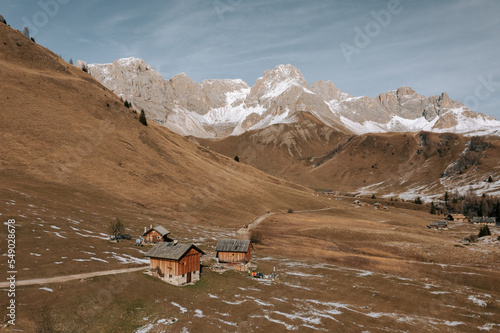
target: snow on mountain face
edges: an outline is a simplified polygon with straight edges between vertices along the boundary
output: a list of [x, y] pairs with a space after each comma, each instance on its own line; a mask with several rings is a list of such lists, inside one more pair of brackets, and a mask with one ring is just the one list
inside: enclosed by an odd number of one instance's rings
[[117, 59], [113, 64], [97, 64], [89, 65], [89, 72], [104, 85], [118, 95], [132, 103], [136, 109], [144, 109], [149, 118], [182, 135], [191, 135], [204, 138], [220, 138], [232, 135], [238, 135], [250, 130], [261, 129], [274, 124], [297, 122], [296, 112], [309, 112], [326, 124], [340, 131], [358, 134], [388, 132], [416, 132], [422, 130], [436, 132], [451, 132], [475, 135], [500, 135], [500, 122], [492, 117], [473, 112], [464, 105], [450, 99], [446, 93], [426, 98], [416, 93], [413, 89], [406, 87], [384, 93], [373, 99], [365, 96], [355, 97], [340, 90], [330, 81], [317, 81], [310, 87], [300, 71], [291, 65], [280, 65], [271, 70], [266, 70], [251, 88], [241, 79], [207, 80], [197, 83], [184, 73], [176, 75], [169, 80], [164, 80], [159, 73], [140, 59], [135, 58]]

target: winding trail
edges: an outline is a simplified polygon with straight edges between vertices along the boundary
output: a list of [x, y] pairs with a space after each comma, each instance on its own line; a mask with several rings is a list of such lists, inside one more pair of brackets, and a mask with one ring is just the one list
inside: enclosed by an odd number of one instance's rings
[[[46, 284], [71, 281], [74, 280], [90, 278], [100, 276], [119, 274], [133, 272], [143, 270], [150, 266], [141, 266], [143, 267], [138, 267], [112, 270], [92, 272], [90, 273], [84, 273], [72, 275], [52, 277], [48, 278], [41, 278], [26, 280], [21, 280], [15, 282], [16, 287], [21, 286], [31, 285]], [[0, 288], [4, 288], [9, 287], [10, 283], [8, 282], [0, 282]]]
[[[277, 212], [269, 212], [262, 215], [249, 224], [247, 228], [240, 228], [237, 232], [237, 234], [241, 237], [239, 238], [249, 239], [250, 237], [250, 230], [256, 227], [268, 217], [274, 214], [277, 214]], [[309, 210], [294, 211], [294, 213], [302, 213], [309, 212], [324, 211], [334, 209], [334, 207], [328, 207], [330, 208], [326, 208]]]

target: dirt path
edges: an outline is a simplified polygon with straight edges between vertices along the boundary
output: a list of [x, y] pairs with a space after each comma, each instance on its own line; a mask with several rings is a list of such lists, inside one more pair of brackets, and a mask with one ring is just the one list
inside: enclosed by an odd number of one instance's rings
[[270, 212], [262, 215], [256, 219], [251, 223], [248, 226], [248, 228], [240, 228], [237, 232], [240, 237], [241, 238], [245, 239], [249, 239], [250, 237], [250, 231], [253, 227], [254, 228], [268, 217], [271, 215], [276, 214], [271, 212]]
[[[93, 277], [125, 273], [143, 270], [150, 266], [144, 266], [142, 267], [128, 268], [94, 272], [63, 276], [52, 277], [48, 278], [42, 278], [16, 281], [16, 286], [34, 285], [41, 284], [47, 284], [52, 283], [65, 282], [73, 280], [84, 279]], [[9, 282], [0, 282], [0, 288], [9, 287]]]
[[[275, 214], [277, 213], [270, 212], [262, 215], [256, 219], [251, 223], [248, 226], [248, 228], [240, 228], [237, 232], [237, 234], [241, 237], [239, 238], [248, 239], [250, 238], [250, 230], [254, 228], [271, 215]], [[294, 213], [301, 213], [308, 212], [323, 211], [333, 209], [335, 208], [329, 207], [331, 208], [316, 209], [312, 210], [308, 210], [294, 211]]]
[[309, 212], [324, 211], [334, 209], [333, 207], [329, 207], [331, 208], [316, 209], [312, 210], [308, 210], [294, 211], [294, 213], [300, 213]]

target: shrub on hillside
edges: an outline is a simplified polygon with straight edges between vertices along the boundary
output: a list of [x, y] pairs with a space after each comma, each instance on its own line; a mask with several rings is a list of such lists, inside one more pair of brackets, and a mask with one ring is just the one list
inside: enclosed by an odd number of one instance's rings
[[294, 213], [293, 209], [288, 209], [288, 213], [290, 214]]
[[486, 225], [485, 225], [481, 227], [479, 232], [478, 237], [479, 238], [486, 236], [490, 236], [491, 234], [491, 233], [488, 226]]
[[478, 237], [477, 235], [472, 234], [468, 236], [463, 238], [461, 242], [464, 243], [475, 243], [477, 241]]
[[30, 36], [30, 33], [28, 27], [24, 27], [22, 32], [29, 40]]
[[250, 233], [250, 242], [254, 244], [261, 244], [262, 242], [262, 233], [260, 231], [252, 230]]
[[0, 22], [6, 24], [7, 24], [7, 23], [3, 16], [0, 14]]
[[436, 213], [436, 209], [433, 202], [431, 202], [430, 214], [435, 215]]
[[148, 126], [147, 121], [144, 110], [141, 110], [140, 117], [139, 115], [139, 120], [144, 126]]
[[123, 234], [125, 230], [124, 224], [117, 218], [110, 222], [109, 229], [110, 236], [111, 235]]

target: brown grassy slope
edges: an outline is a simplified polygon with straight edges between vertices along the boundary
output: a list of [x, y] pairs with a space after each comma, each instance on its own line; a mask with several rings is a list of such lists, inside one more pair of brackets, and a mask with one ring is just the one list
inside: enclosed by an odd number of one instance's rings
[[218, 140], [194, 138], [199, 143], [229, 157], [239, 156], [241, 162], [251, 165], [270, 174], [301, 180], [301, 177], [294, 177], [293, 173], [295, 164], [305, 165], [309, 164], [312, 158], [323, 155], [342, 141], [345, 135], [322, 123], [310, 113], [302, 112], [297, 115], [297, 122], [292, 124], [276, 124], [260, 130], [249, 131], [237, 136], [232, 136]]
[[[452, 162], [456, 160], [465, 149], [466, 142], [471, 139], [461, 135], [448, 133], [403, 133], [369, 134], [350, 136], [337, 132], [322, 124], [310, 114], [304, 114], [299, 123], [274, 125], [264, 129], [250, 132], [220, 140], [205, 140], [197, 139], [202, 145], [207, 146], [229, 157], [239, 156], [240, 160], [276, 176], [308, 186], [316, 188], [333, 188], [345, 191], [353, 191], [359, 188], [384, 181], [388, 186], [383, 190], [387, 193], [403, 191], [409, 186], [416, 184], [435, 184], [437, 194], [443, 190], [439, 182], [441, 175]], [[485, 177], [492, 172], [496, 175], [500, 172], [497, 167], [500, 156], [499, 137], [485, 137], [491, 144], [481, 159], [481, 164], [465, 170], [460, 179], [467, 178], [474, 182]]]
[[145, 128], [130, 109], [125, 108], [119, 99], [85, 72], [68, 64], [50, 51], [32, 42], [16, 31], [0, 23], [0, 129], [2, 136], [0, 178], [11, 183], [32, 183], [29, 179], [71, 187], [87, 193], [98, 192], [143, 206], [170, 211], [198, 211], [201, 215], [231, 220], [237, 217], [259, 214], [268, 209], [285, 208], [291, 205], [307, 206], [314, 203], [305, 189], [266, 175], [246, 165], [237, 163], [232, 160], [192, 143], [180, 136], [151, 122]]
[[[355, 269], [364, 269], [416, 278], [427, 278], [450, 282], [498, 292], [499, 288], [497, 273], [500, 266], [498, 258], [500, 250], [495, 242], [500, 229], [491, 227], [493, 237], [487, 240], [481, 240], [474, 244], [465, 246], [458, 243], [462, 238], [478, 232], [479, 226], [468, 223], [450, 222], [450, 227], [446, 230], [430, 230], [425, 227], [432, 221], [441, 217], [422, 212], [392, 207], [388, 210], [375, 209], [370, 204], [360, 207], [347, 200], [343, 200], [333, 209], [321, 212], [285, 214], [274, 215], [256, 228], [263, 234], [263, 243], [257, 247], [261, 255], [272, 255], [278, 253], [287, 258], [298, 258], [330, 263]], [[438, 269], [440, 264], [451, 267], [460, 267], [463, 271], [470, 272], [458, 277]]]

